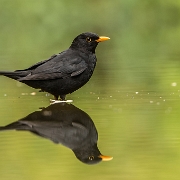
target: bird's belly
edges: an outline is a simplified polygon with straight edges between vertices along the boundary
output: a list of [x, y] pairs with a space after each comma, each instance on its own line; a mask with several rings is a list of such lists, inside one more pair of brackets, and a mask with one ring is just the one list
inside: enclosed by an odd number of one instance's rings
[[63, 79], [59, 79], [55, 80], [55, 83], [57, 83], [57, 85], [55, 89], [54, 90], [56, 89], [58, 92], [61, 92], [61, 94], [66, 94], [71, 93], [82, 87], [82, 86], [88, 82], [91, 76], [92, 75], [82, 75], [84, 74], [73, 77]]

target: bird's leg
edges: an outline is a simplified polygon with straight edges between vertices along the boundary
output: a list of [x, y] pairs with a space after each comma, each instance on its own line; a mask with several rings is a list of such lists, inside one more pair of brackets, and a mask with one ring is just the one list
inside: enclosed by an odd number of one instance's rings
[[65, 99], [66, 95], [60, 95], [61, 100], [64, 101], [65, 101]]
[[58, 100], [58, 97], [60, 96], [56, 95], [58, 96], [54, 95], [54, 100]]
[[73, 102], [73, 100], [65, 100], [66, 95], [60, 95], [61, 102]]

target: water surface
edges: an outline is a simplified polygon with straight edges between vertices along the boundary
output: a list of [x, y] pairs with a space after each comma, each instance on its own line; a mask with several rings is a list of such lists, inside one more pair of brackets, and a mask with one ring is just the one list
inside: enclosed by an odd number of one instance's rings
[[[45, 139], [33, 135], [27, 132], [8, 131], [0, 133], [0, 140], [1, 144], [0, 149], [1, 154], [0, 161], [0, 171], [2, 179], [58, 179], [62, 177], [65, 179], [92, 179], [90, 178], [98, 179], [100, 178], [107, 179], [111, 178], [116, 179], [155, 179], [170, 176], [176, 179], [179, 175], [180, 159], [179, 130], [180, 125], [179, 118], [180, 98], [179, 81], [177, 81], [177, 74], [175, 73], [163, 81], [167, 82], [163, 87], [153, 85], [154, 81], [149, 85], [144, 86], [144, 83], [136, 83], [127, 85], [118, 77], [114, 77], [112, 81], [110, 77], [102, 80], [109, 83], [102, 86], [97, 85], [102, 83], [101, 79], [94, 77], [87, 85], [66, 98], [74, 100], [73, 104], [90, 115], [95, 124], [99, 134], [98, 146], [103, 154], [110, 155], [114, 157], [113, 161], [103, 162], [94, 166], [88, 166], [78, 161], [70, 150], [60, 145], [55, 144]], [[47, 107], [49, 104], [49, 99], [53, 97], [45, 93], [41, 93], [24, 85], [20, 86], [14, 81], [1, 76], [1, 81], [3, 85], [0, 92], [1, 110], [1, 125], [5, 125], [24, 117], [42, 107]], [[163, 80], [163, 72], [174, 71], [172, 66], [170, 70], [165, 68], [155, 75]], [[140, 73], [146, 73], [146, 69], [134, 68], [135, 74]], [[115, 74], [117, 70], [109, 68], [108, 74]], [[147, 79], [153, 77], [150, 74]]]

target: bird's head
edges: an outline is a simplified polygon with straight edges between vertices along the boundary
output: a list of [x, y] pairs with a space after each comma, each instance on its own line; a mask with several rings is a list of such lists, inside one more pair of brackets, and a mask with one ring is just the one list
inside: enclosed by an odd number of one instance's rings
[[86, 164], [87, 164], [91, 165], [96, 164], [102, 161], [109, 161], [113, 159], [114, 158], [110, 156], [106, 156], [102, 155], [97, 147], [97, 145], [94, 145], [96, 146], [89, 148], [91, 147], [89, 147], [85, 149], [81, 149], [73, 150], [74, 153], [77, 158], [78, 159], [82, 162]]
[[95, 50], [99, 42], [102, 42], [110, 39], [109, 37], [103, 36], [98, 36], [98, 35], [94, 33], [86, 32], [87, 33], [83, 33], [77, 36], [73, 41], [70, 47], [71, 48], [75, 49], [79, 49], [83, 51], [89, 51], [93, 53], [95, 53]]

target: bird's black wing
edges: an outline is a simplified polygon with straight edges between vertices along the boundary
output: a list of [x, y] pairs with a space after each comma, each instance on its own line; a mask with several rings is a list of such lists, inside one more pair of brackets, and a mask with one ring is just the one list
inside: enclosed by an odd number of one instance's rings
[[82, 57], [78, 55], [78, 53], [68, 49], [68, 50], [65, 51], [55, 56], [48, 60], [40, 62], [34, 65], [27, 69], [25, 70], [31, 70], [29, 74], [26, 76], [18, 80], [21, 80], [19, 81], [34, 80], [39, 80], [54, 79], [70, 77], [79, 75], [80, 74], [86, 69], [87, 69], [87, 65], [83, 58]]

